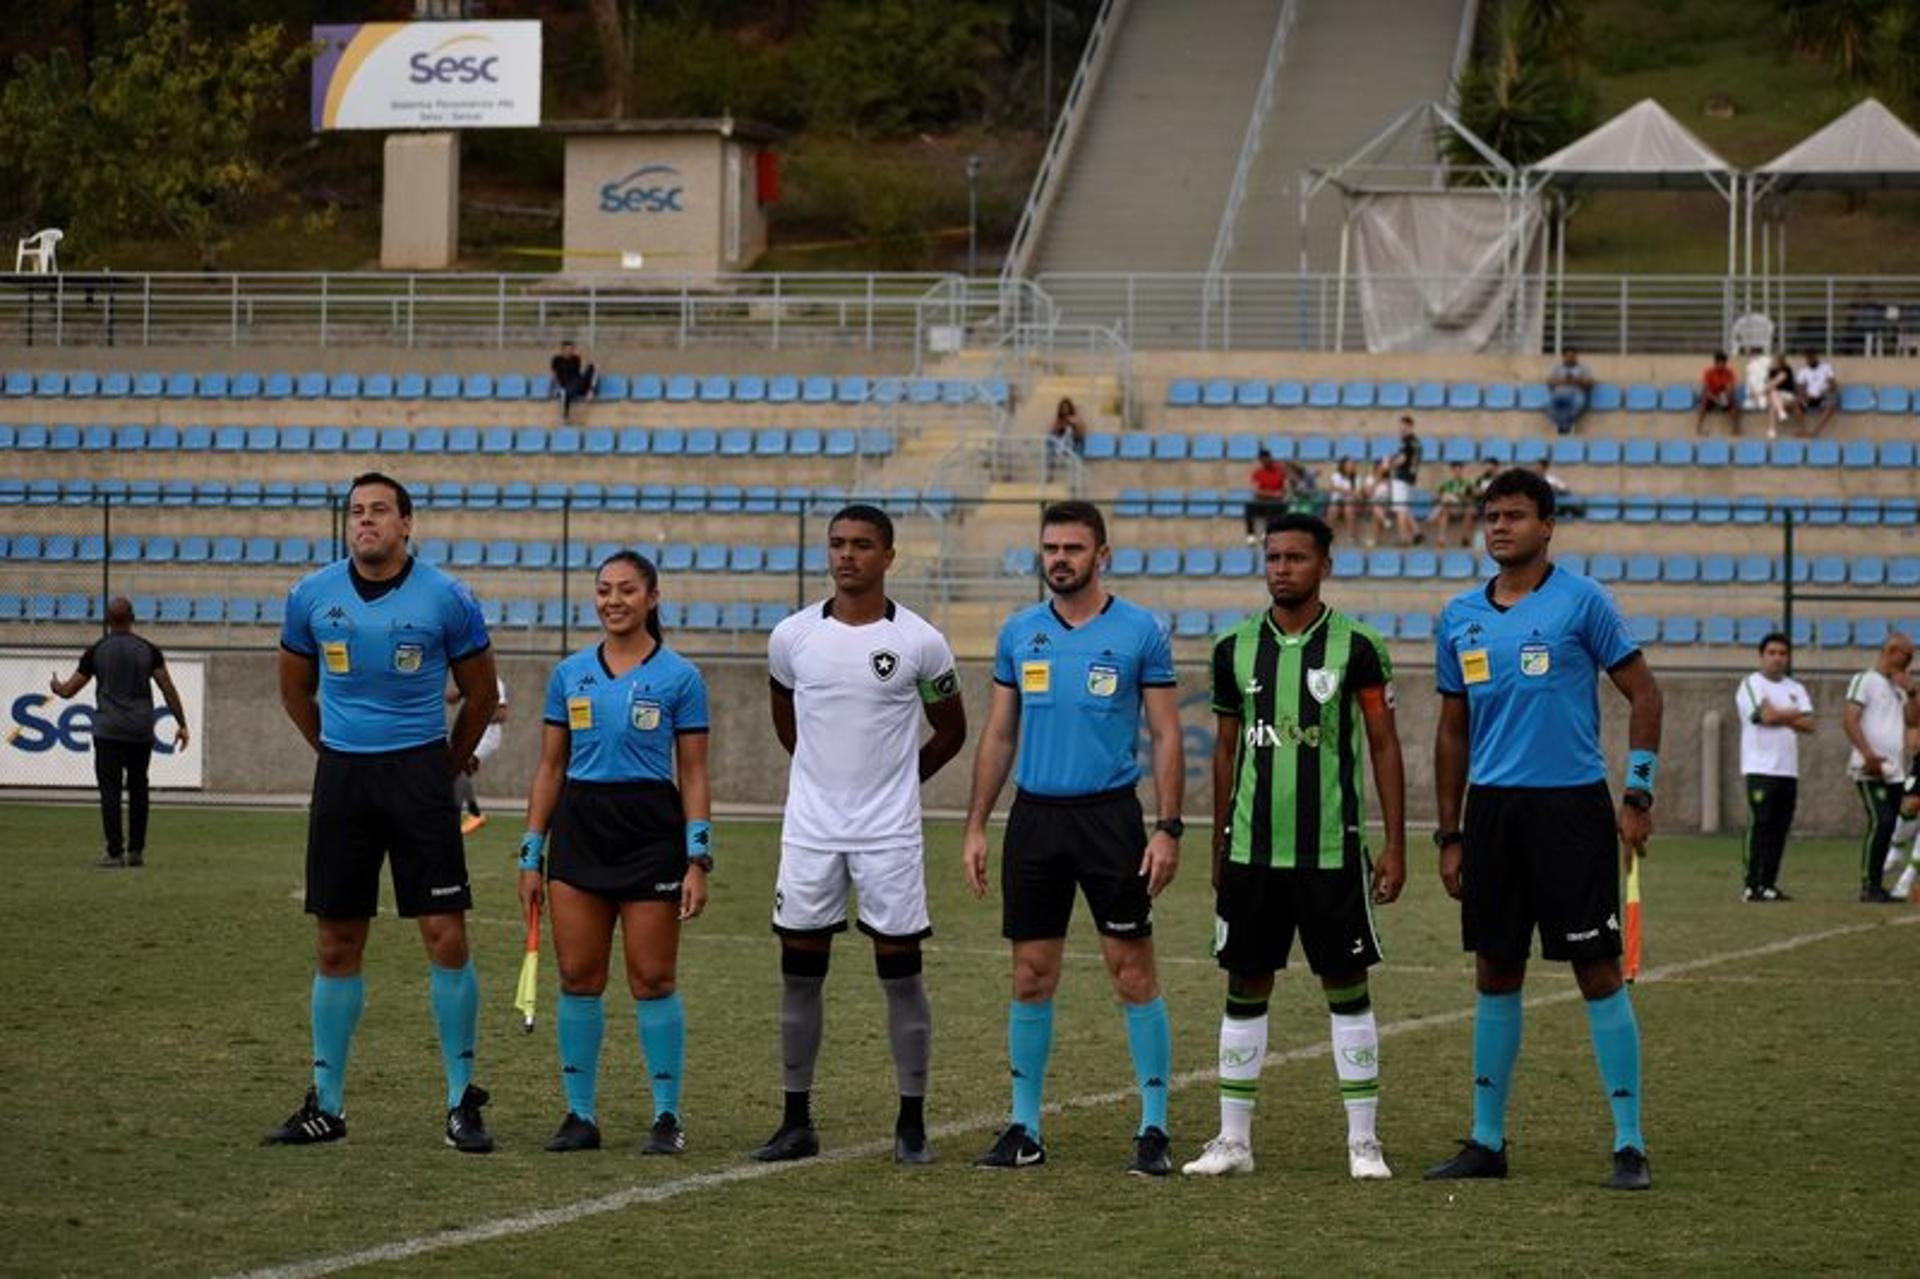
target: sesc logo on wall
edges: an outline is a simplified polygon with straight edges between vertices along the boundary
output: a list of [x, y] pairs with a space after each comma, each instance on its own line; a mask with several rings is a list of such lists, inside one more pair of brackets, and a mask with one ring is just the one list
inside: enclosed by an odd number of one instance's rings
[[[73, 671], [76, 652], [64, 651], [0, 658], [0, 774], [0, 786], [68, 787], [93, 789], [92, 731], [95, 685], [91, 683], [69, 702], [54, 696], [47, 687], [51, 675]], [[188, 746], [177, 751], [173, 745], [173, 718], [155, 688], [156, 739], [149, 777], [155, 788], [196, 789], [202, 787], [205, 716], [205, 667], [200, 661], [168, 657], [167, 664], [193, 731]]]
[[386, 23], [314, 26], [315, 56], [310, 115], [313, 129], [451, 129], [537, 126], [540, 121], [541, 71], [541, 25], [536, 21]]

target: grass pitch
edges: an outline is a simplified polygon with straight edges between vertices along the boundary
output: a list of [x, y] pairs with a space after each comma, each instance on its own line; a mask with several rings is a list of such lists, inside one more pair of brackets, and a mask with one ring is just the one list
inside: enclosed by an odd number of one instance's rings
[[[986, 1174], [967, 1167], [1005, 1113], [1005, 978], [997, 905], [967, 899], [957, 869], [958, 829], [929, 829], [935, 922], [927, 976], [936, 1011], [935, 1168], [898, 1170], [880, 1152], [894, 1108], [881, 998], [863, 938], [837, 943], [816, 1104], [829, 1159], [759, 1175], [744, 1155], [777, 1124], [776, 947], [765, 930], [778, 831], [771, 823], [722, 822], [713, 906], [683, 942], [681, 984], [689, 1007], [688, 1154], [642, 1160], [646, 1095], [624, 991], [611, 991], [601, 1086], [606, 1151], [558, 1158], [539, 1150], [563, 1112], [550, 1015], [557, 989], [549, 946], [537, 1033], [523, 1037], [510, 1004], [522, 939], [511, 896], [514, 821], [505, 813], [470, 843], [477, 903], [472, 928], [484, 999], [478, 1080], [493, 1092], [494, 1157], [460, 1157], [440, 1144], [443, 1086], [414, 930], [383, 915], [369, 949], [367, 1006], [349, 1071], [347, 1143], [308, 1150], [260, 1149], [257, 1137], [295, 1106], [306, 1084], [311, 927], [300, 913], [302, 814], [161, 810], [144, 871], [94, 871], [99, 829], [89, 808], [0, 806], [9, 888], [0, 898], [0, 1235], [8, 1274], [218, 1274], [356, 1256], [385, 1273], [631, 1273], [642, 1264], [688, 1273], [1458, 1272], [1693, 1273], [1908, 1270], [1907, 1195], [1916, 1171], [1908, 1082], [1920, 1050], [1916, 911], [1853, 904], [1853, 850], [1842, 842], [1797, 841], [1786, 858], [1791, 905], [1740, 905], [1737, 838], [1659, 840], [1646, 875], [1650, 977], [1634, 993], [1645, 1036], [1652, 1195], [1603, 1192], [1610, 1130], [1579, 1002], [1563, 968], [1537, 965], [1510, 1122], [1514, 1174], [1505, 1184], [1426, 1185], [1417, 1176], [1469, 1127], [1470, 970], [1425, 846], [1415, 847], [1409, 894], [1381, 920], [1389, 959], [1372, 984], [1384, 1031], [1382, 1131], [1396, 1180], [1350, 1183], [1322, 1001], [1304, 968], [1281, 979], [1256, 1123], [1257, 1175], [1226, 1183], [1140, 1183], [1121, 1174], [1136, 1113], [1124, 1036], [1081, 911], [1061, 995], [1048, 1100], [1070, 1103], [1045, 1124], [1051, 1163], [1030, 1173]], [[1175, 1023], [1174, 1137], [1184, 1160], [1215, 1130], [1211, 1068], [1223, 981], [1206, 957], [1211, 912], [1196, 838], [1187, 866], [1157, 911], [1163, 981]]]

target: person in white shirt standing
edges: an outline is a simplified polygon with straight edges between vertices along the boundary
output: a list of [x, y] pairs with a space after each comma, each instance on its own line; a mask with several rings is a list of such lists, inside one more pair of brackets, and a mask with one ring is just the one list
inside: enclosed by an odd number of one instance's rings
[[1812, 702], [1805, 687], [1787, 673], [1791, 657], [1789, 636], [1777, 632], [1767, 635], [1759, 644], [1760, 669], [1743, 679], [1735, 696], [1740, 718], [1740, 756], [1749, 809], [1749, 820], [1743, 847], [1745, 878], [1743, 902], [1774, 902], [1790, 900], [1778, 885], [1779, 868], [1797, 804], [1798, 735], [1813, 733], [1815, 725]]
[[1893, 842], [1906, 775], [1904, 748], [1906, 731], [1904, 675], [1914, 657], [1914, 642], [1897, 629], [1887, 636], [1873, 667], [1854, 676], [1847, 687], [1844, 728], [1852, 747], [1847, 767], [1869, 820], [1862, 844], [1862, 902], [1885, 903], [1898, 900], [1883, 887], [1884, 861]]
[[[877, 973], [884, 989], [900, 1105], [895, 1134], [895, 1160], [909, 1165], [933, 1162], [923, 1120], [933, 1021], [922, 978], [921, 941], [931, 933], [925, 883], [920, 785], [956, 755], [965, 743], [966, 723], [952, 650], [937, 628], [887, 597], [885, 577], [895, 557], [893, 522], [877, 507], [856, 503], [838, 510], [827, 527], [834, 595], [783, 620], [770, 637], [771, 714], [777, 738], [792, 757], [772, 924], [781, 941], [781, 1035], [786, 1109], [779, 1130], [752, 1156], [763, 1163], [809, 1158], [820, 1150], [809, 1101], [823, 1026], [823, 990], [834, 935], [847, 927], [849, 890], [857, 891], [859, 928], [873, 939]], [[922, 709], [934, 732], [921, 743]]]
[[1833, 365], [1817, 351], [1810, 349], [1805, 354], [1805, 366], [1796, 372], [1795, 381], [1804, 422], [1818, 415], [1811, 428], [1806, 433], [1811, 436], [1818, 436], [1830, 422], [1838, 407], [1840, 386]]

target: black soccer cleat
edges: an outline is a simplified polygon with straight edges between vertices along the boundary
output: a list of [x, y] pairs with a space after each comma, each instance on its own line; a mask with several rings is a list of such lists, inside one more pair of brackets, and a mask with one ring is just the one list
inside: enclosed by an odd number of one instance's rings
[[469, 1084], [457, 1105], [447, 1112], [445, 1131], [445, 1143], [463, 1153], [483, 1154], [493, 1152], [494, 1142], [485, 1125], [480, 1109], [490, 1102], [490, 1095], [482, 1088]]
[[1895, 897], [1882, 886], [1877, 885], [1862, 889], [1859, 896], [1859, 901], [1863, 903], [1882, 904], [1889, 904], [1898, 903], [1901, 899]]
[[758, 1162], [784, 1162], [814, 1157], [819, 1153], [820, 1147], [816, 1130], [810, 1125], [783, 1125], [770, 1139], [750, 1156]]
[[1134, 1144], [1134, 1154], [1126, 1170], [1129, 1175], [1148, 1177], [1167, 1176], [1172, 1170], [1169, 1136], [1157, 1126], [1150, 1126], [1136, 1136]]
[[577, 1151], [596, 1150], [601, 1147], [601, 1133], [594, 1122], [569, 1111], [554, 1135], [545, 1145], [545, 1151], [560, 1153]]
[[923, 1128], [896, 1129], [894, 1145], [894, 1161], [898, 1164], [914, 1166], [930, 1165], [936, 1161], [926, 1133]]
[[1764, 902], [1789, 902], [1794, 899], [1776, 886], [1765, 886], [1760, 890], [1760, 899]]
[[1505, 1179], [1508, 1169], [1507, 1148], [1505, 1144], [1497, 1151], [1471, 1140], [1462, 1141], [1460, 1150], [1449, 1159], [1430, 1169], [1423, 1176], [1422, 1180], [1477, 1179]]
[[1608, 1187], [1615, 1190], [1634, 1191], [1651, 1189], [1650, 1165], [1647, 1155], [1636, 1147], [1628, 1146], [1614, 1152], [1612, 1171]]
[[1043, 1165], [1046, 1161], [1046, 1152], [1040, 1141], [1030, 1133], [1023, 1124], [1013, 1123], [1004, 1129], [991, 1147], [974, 1161], [974, 1167], [1016, 1169]]
[[97, 868], [104, 869], [117, 869], [124, 868], [127, 864], [126, 860], [123, 855], [109, 851], [103, 853], [101, 857], [94, 863]]
[[265, 1134], [262, 1139], [262, 1145], [300, 1145], [324, 1143], [345, 1139], [347, 1130], [343, 1115], [329, 1114], [319, 1108], [316, 1090], [309, 1088], [301, 1106], [278, 1127]]
[[144, 866], [144, 854], [143, 850], [134, 849], [127, 852], [124, 861], [125, 866], [129, 868], [139, 868]]
[[684, 1152], [686, 1143], [684, 1130], [675, 1114], [666, 1112], [658, 1116], [653, 1123], [649, 1136], [642, 1149], [644, 1155], [677, 1155]]

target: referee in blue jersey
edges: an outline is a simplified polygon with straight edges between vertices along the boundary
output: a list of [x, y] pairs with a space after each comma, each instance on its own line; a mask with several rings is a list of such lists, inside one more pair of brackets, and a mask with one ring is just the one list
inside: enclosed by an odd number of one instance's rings
[[[416, 920], [431, 963], [431, 1002], [447, 1079], [445, 1140], [461, 1152], [486, 1153], [494, 1147], [481, 1115], [488, 1093], [472, 1084], [479, 993], [464, 926], [472, 902], [451, 779], [465, 764], [495, 710], [498, 688], [488, 632], [476, 601], [462, 584], [408, 554], [412, 500], [398, 480], [370, 471], [349, 486], [347, 520], [350, 556], [308, 575], [290, 592], [281, 639], [279, 682], [283, 708], [317, 754], [308, 832], [305, 909], [318, 923], [318, 969], [312, 987], [313, 1084], [300, 1108], [264, 1139], [269, 1144], [308, 1144], [344, 1138], [343, 1087], [350, 1046], [365, 996], [361, 968], [384, 860], [389, 859], [398, 914]], [[442, 692], [450, 672], [465, 701], [448, 741]]]
[[[685, 1018], [675, 979], [680, 926], [705, 908], [711, 859], [707, 691], [694, 665], [666, 647], [658, 620], [660, 594], [656, 567], [642, 556], [626, 549], [609, 556], [595, 575], [595, 606], [604, 631], [600, 642], [561, 661], [547, 685], [541, 756], [531, 785], [519, 864], [522, 910], [535, 910], [548, 899], [563, 989], [556, 1020], [567, 1115], [546, 1149], [561, 1152], [600, 1148], [596, 1091], [613, 929], [619, 923], [637, 1030], [652, 1089], [653, 1125], [642, 1153], [673, 1155], [685, 1149], [679, 1099], [684, 1069]], [[553, 844], [549, 884], [541, 878], [550, 833]]]
[[[1015, 1169], [1045, 1162], [1040, 1125], [1045, 1078], [1053, 1033], [1053, 1006], [1076, 889], [1085, 894], [1115, 991], [1121, 1001], [1143, 1110], [1128, 1173], [1161, 1177], [1172, 1170], [1166, 1114], [1172, 1050], [1168, 1014], [1159, 989], [1152, 939], [1152, 900], [1173, 880], [1178, 864], [1184, 767], [1175, 675], [1168, 639], [1151, 613], [1105, 591], [1099, 572], [1108, 555], [1104, 518], [1089, 502], [1051, 504], [1043, 513], [1039, 550], [1051, 599], [1013, 615], [998, 636], [990, 717], [975, 758], [963, 853], [966, 879], [976, 898], [987, 893], [988, 819], [1011, 770], [1018, 788], [1007, 826], [1002, 859], [1003, 933], [1013, 948], [1008, 1040], [1013, 1086], [1012, 1120], [976, 1165]], [[1151, 737], [1158, 820], [1149, 838], [1135, 788], [1141, 775], [1136, 746], [1143, 709]]]
[[[1453, 599], [1442, 614], [1436, 637], [1436, 678], [1442, 700], [1435, 749], [1440, 877], [1447, 893], [1461, 902], [1464, 945], [1475, 954], [1478, 993], [1473, 1038], [1474, 1116], [1472, 1135], [1455, 1156], [1427, 1172], [1428, 1180], [1506, 1176], [1505, 1107], [1522, 1032], [1522, 990], [1534, 929], [1538, 927], [1543, 958], [1570, 963], [1586, 1004], [1595, 1053], [1615, 1125], [1611, 1188], [1642, 1191], [1652, 1185], [1641, 1124], [1640, 1034], [1622, 975], [1618, 844], [1630, 858], [1644, 853], [1651, 831], [1663, 702], [1653, 674], [1609, 595], [1591, 580], [1555, 567], [1548, 558], [1556, 505], [1552, 487], [1533, 471], [1510, 469], [1495, 477], [1481, 500], [1486, 546], [1500, 570], [1492, 580]], [[1614, 812], [1600, 742], [1597, 684], [1603, 670], [1631, 704], [1621, 806]]]

